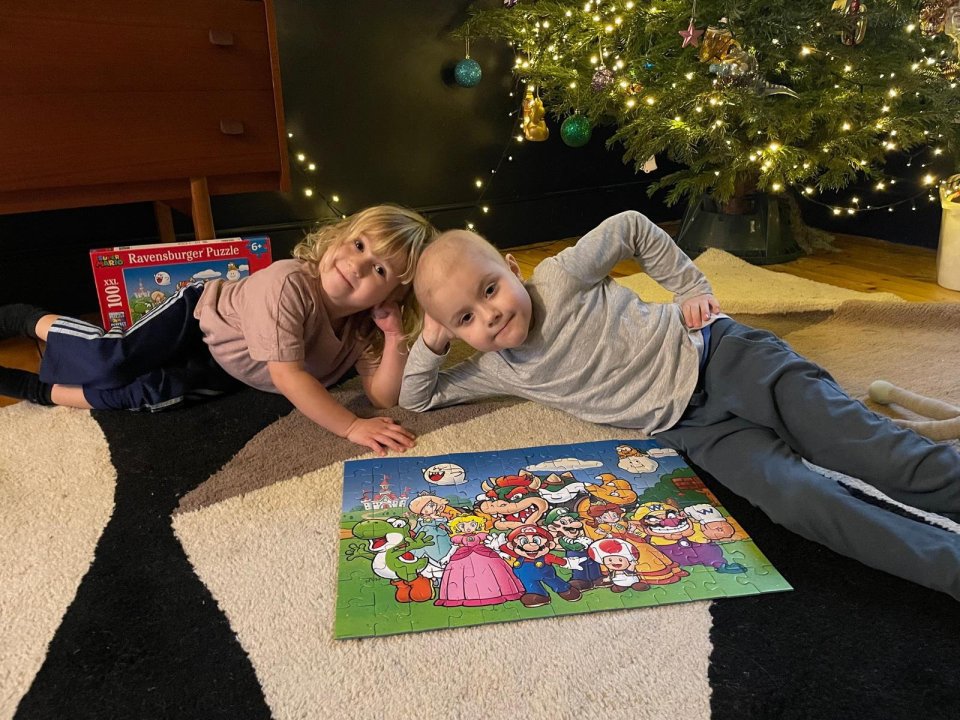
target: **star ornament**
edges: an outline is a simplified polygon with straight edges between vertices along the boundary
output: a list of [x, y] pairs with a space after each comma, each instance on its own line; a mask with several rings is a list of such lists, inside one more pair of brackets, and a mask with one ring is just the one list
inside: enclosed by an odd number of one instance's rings
[[698, 46], [700, 37], [703, 35], [704, 31], [695, 28], [693, 18], [691, 18], [688, 27], [685, 31], [678, 31], [678, 33], [683, 39], [681, 47], [685, 48], [689, 45]]

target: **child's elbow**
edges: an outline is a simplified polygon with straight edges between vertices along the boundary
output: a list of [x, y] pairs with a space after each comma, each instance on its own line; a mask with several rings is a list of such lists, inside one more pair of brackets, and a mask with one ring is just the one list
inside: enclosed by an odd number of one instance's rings
[[432, 404], [429, 398], [416, 397], [408, 393], [406, 394], [401, 390], [400, 396], [398, 402], [400, 408], [410, 411], [420, 413], [430, 409]]
[[368, 398], [373, 407], [377, 409], [390, 409], [397, 406], [397, 402], [396, 399], [392, 400], [368, 396]]
[[375, 386], [364, 387], [365, 394], [372, 406], [378, 409], [389, 409], [397, 406], [399, 395], [399, 389], [383, 388], [379, 388]]

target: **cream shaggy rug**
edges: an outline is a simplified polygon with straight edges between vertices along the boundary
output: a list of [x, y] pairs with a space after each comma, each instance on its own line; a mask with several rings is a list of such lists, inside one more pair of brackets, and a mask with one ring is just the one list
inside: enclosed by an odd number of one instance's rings
[[[722, 502], [795, 588], [795, 592], [349, 641], [333, 640], [333, 617], [337, 594], [336, 549], [343, 459], [362, 457], [358, 448], [319, 429], [279, 398], [251, 390], [180, 411], [155, 415], [48, 410], [20, 405], [0, 410], [0, 679], [0, 718], [320, 718], [463, 719], [662, 718], [665, 712], [693, 720], [768, 720], [773, 717], [949, 718], [960, 703], [960, 676], [945, 670], [960, 653], [960, 614], [955, 600], [861, 566], [783, 530], [746, 503], [705, 477]], [[845, 303], [834, 313], [751, 316], [751, 322], [780, 330], [794, 347], [826, 366], [857, 397], [877, 377], [959, 404], [960, 306], [873, 302]], [[624, 437], [624, 431], [593, 426], [531, 403], [502, 400], [418, 415], [388, 412], [419, 434], [417, 453], [428, 455]], [[352, 382], [335, 392], [345, 404], [370, 414]], [[781, 275], [761, 270], [771, 300], [786, 294]]]
[[[887, 302], [903, 302], [898, 296], [888, 293], [866, 293], [845, 289], [782, 273], [776, 273], [751, 264], [719, 249], [710, 248], [696, 258], [695, 263], [710, 281], [724, 311], [729, 314], [754, 314], [787, 313], [833, 310], [845, 301], [856, 300]], [[616, 279], [619, 283], [633, 290], [648, 302], [671, 303], [674, 297], [643, 272]]]

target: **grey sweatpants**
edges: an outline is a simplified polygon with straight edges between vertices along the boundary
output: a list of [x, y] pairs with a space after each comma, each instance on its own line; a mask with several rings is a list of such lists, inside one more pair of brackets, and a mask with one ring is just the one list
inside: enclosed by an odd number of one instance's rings
[[864, 480], [898, 502], [960, 520], [960, 455], [949, 446], [933, 442], [867, 409], [862, 403], [849, 397], [825, 370], [803, 358], [773, 334], [724, 319], [713, 325], [707, 364], [686, 412], [677, 425], [655, 436], [658, 441], [677, 450], [731, 490], [761, 509], [776, 523], [858, 561], [960, 599], [960, 535], [919, 522], [854, 497], [842, 485], [808, 468], [802, 460]]

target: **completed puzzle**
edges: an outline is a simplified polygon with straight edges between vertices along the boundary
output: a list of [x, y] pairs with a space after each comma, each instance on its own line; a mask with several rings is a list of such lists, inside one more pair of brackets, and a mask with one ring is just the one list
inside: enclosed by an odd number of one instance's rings
[[345, 462], [336, 626], [336, 638], [373, 636], [529, 618], [627, 608], [789, 590], [790, 586], [676, 452], [649, 440], [596, 442], [422, 458], [410, 457]]

